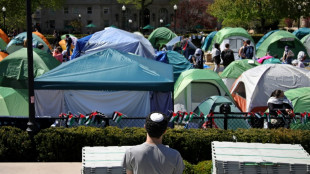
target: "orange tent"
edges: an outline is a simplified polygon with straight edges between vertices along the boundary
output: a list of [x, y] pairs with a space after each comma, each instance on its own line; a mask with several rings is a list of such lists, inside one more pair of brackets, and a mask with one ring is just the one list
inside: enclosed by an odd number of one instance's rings
[[4, 41], [8, 44], [10, 40], [6, 33], [1, 29], [0, 30], [0, 36], [3, 40]]
[[[66, 41], [64, 39], [60, 41], [59, 44], [63, 50], [66, 50]], [[71, 43], [71, 48], [70, 55], [72, 55], [72, 50], [73, 50], [75, 46], [72, 44]]]
[[6, 56], [7, 58], [8, 54], [4, 52], [0, 52], [0, 61], [2, 61]]
[[52, 49], [52, 48], [50, 44], [46, 38], [43, 36], [45, 35], [43, 35], [39, 32], [35, 31], [37, 32], [32, 32], [41, 38], [48, 46], [51, 51]]

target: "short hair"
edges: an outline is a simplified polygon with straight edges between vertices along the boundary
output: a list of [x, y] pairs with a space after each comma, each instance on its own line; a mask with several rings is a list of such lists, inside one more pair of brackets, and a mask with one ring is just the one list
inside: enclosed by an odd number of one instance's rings
[[250, 40], [246, 40], [246, 43], [249, 44], [252, 42]]
[[39, 49], [41, 49], [45, 46], [41, 43], [39, 43], [37, 47]]
[[220, 45], [219, 43], [215, 43], [214, 46], [215, 48], [219, 49]]
[[281, 90], [274, 90], [271, 94], [270, 98], [271, 97], [275, 97], [278, 98], [281, 94], [282, 93], [284, 92]]
[[[163, 135], [167, 128], [168, 124], [168, 120], [166, 115], [162, 113], [158, 112], [153, 112], [147, 116], [145, 126], [147, 132], [150, 137], [155, 138], [159, 138]], [[159, 122], [154, 121], [151, 119], [151, 115], [155, 113], [157, 113], [162, 115], [164, 119]]]
[[225, 46], [225, 48], [229, 48], [230, 44], [229, 46], [229, 43], [226, 43]]
[[66, 37], [69, 37], [71, 35], [67, 34], [66, 33]]

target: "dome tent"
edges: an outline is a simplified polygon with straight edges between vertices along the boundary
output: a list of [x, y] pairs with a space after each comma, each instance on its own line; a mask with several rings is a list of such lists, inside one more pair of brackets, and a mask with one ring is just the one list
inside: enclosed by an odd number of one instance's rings
[[[215, 35], [210, 46], [208, 47], [208, 51], [211, 51], [213, 46], [215, 43], [219, 43], [220, 45], [220, 49], [223, 50], [225, 49], [225, 44], [228, 43], [230, 44], [230, 49], [233, 50], [235, 59], [238, 59], [238, 52], [241, 46], [242, 48], [243, 44], [243, 41], [248, 40], [252, 41], [251, 42], [251, 44], [249, 44], [255, 48], [254, 45], [255, 44], [253, 38], [248, 33], [245, 29], [241, 28], [234, 28], [226, 27], [228, 28], [224, 28], [218, 31]], [[255, 54], [255, 49], [254, 50], [254, 56]]]
[[271, 56], [277, 55], [280, 57], [282, 57], [284, 51], [284, 47], [288, 45], [295, 55], [296, 56], [298, 55], [299, 51], [303, 51], [306, 52], [306, 50], [304, 46], [299, 40], [299, 39], [289, 32], [281, 30], [280, 30], [271, 34], [259, 47], [256, 53], [256, 57], [261, 57], [265, 56], [268, 51]]
[[307, 54], [310, 55], [310, 34], [309, 34], [305, 36], [300, 40], [301, 42], [305, 47], [307, 51]]
[[226, 96], [232, 100], [231, 96], [227, 88], [218, 74], [210, 70], [196, 69], [193, 69], [182, 72], [178, 79], [175, 83], [174, 88], [174, 96], [175, 110], [189, 111], [193, 111], [197, 106], [207, 98], [214, 95]]
[[[213, 45], [211, 45], [213, 39], [217, 32], [218, 31], [214, 31], [209, 34], [208, 35], [205, 39], [203, 44], [201, 48], [203, 51], [211, 50]], [[211, 49], [208, 48], [212, 47], [211, 48]]]
[[0, 87], [0, 116], [5, 116], [12, 117], [10, 116], [19, 117], [28, 117], [29, 113], [28, 102], [28, 90], [26, 89], [15, 89], [7, 87]]
[[294, 31], [292, 34], [293, 34], [299, 39], [301, 39], [305, 36], [309, 34], [310, 34], [310, 28], [302, 27], [304, 28], [299, 28], [299, 29]]
[[154, 48], [160, 48], [165, 44], [167, 43], [174, 38], [178, 36], [169, 29], [165, 27], [160, 27], [156, 29], [149, 35], [148, 39]]
[[285, 93], [284, 93], [287, 98], [291, 100], [294, 108], [294, 112], [310, 112], [310, 87], [305, 87], [301, 88], [292, 89], [285, 91]]
[[244, 72], [235, 82], [231, 90], [231, 94], [238, 106], [242, 112], [255, 112], [260, 111], [264, 112], [267, 108], [267, 101], [271, 94], [274, 90], [279, 89], [285, 91], [291, 89], [310, 86], [310, 71], [289, 65], [285, 64], [266, 64], [255, 67]]

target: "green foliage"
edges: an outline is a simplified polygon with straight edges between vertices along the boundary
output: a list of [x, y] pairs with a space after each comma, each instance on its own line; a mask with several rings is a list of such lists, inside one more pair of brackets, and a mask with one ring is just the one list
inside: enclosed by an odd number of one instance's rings
[[35, 153], [32, 152], [31, 143], [31, 142], [27, 133], [27, 132], [23, 131], [20, 129], [12, 127], [2, 126], [4, 127], [0, 127], [0, 161], [3, 162], [12, 162], [33, 161]]
[[183, 160], [185, 167], [183, 171], [183, 174], [211, 174], [212, 170], [212, 162], [211, 160], [207, 161], [202, 161], [195, 165], [191, 164], [185, 160]]

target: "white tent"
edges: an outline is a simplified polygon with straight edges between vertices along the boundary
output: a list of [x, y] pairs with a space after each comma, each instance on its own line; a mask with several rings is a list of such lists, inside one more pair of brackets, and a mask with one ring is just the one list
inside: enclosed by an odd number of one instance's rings
[[283, 64], [266, 64], [259, 66], [255, 67], [246, 71], [237, 79], [232, 87], [231, 92], [233, 97], [240, 109], [244, 112], [250, 112], [265, 111], [267, 108], [267, 103], [268, 99], [273, 91], [278, 89], [284, 91], [297, 88], [304, 87], [310, 87], [310, 71], [300, 68], [295, 67], [291, 65]]

